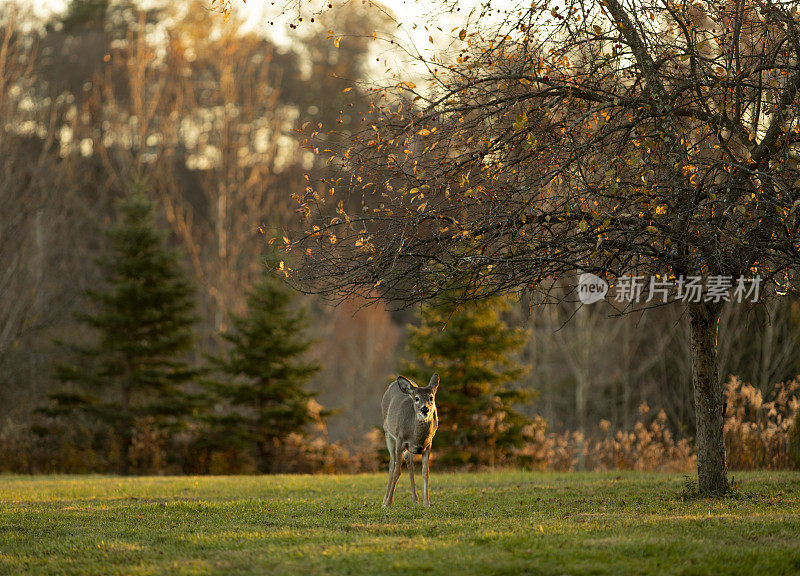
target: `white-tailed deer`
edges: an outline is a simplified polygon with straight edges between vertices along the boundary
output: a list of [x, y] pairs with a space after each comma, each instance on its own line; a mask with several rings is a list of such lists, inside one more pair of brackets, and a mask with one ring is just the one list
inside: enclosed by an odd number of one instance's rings
[[427, 387], [421, 388], [406, 378], [401, 376], [388, 387], [382, 399], [383, 426], [390, 457], [388, 486], [383, 501], [384, 508], [391, 506], [396, 485], [401, 473], [402, 462], [406, 454], [412, 491], [412, 500], [415, 504], [418, 501], [414, 478], [413, 454], [422, 454], [422, 471], [424, 485], [423, 506], [430, 506], [428, 488], [429, 460], [432, 441], [438, 426], [438, 417], [435, 401], [435, 396], [439, 383], [439, 374], [433, 374]]

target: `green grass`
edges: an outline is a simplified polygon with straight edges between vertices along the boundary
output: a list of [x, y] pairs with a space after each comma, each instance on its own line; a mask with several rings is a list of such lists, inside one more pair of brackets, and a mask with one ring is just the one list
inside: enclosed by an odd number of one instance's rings
[[598, 574], [800, 574], [800, 475], [796, 473], [737, 473], [741, 498], [681, 500], [684, 476], [646, 473], [577, 473], [569, 474], [514, 472], [470, 474], [446, 474], [432, 471], [431, 509], [411, 505], [407, 475], [399, 483], [394, 506], [388, 513], [380, 508], [385, 476], [161, 477], [129, 478], [89, 476], [41, 477], [0, 476], [0, 574], [417, 574]]

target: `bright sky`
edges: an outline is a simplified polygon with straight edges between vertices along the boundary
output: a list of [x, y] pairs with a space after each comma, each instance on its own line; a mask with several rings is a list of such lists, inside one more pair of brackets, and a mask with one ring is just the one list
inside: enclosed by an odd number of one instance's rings
[[[414, 35], [426, 41], [429, 34], [424, 30], [425, 16], [433, 7], [434, 3], [421, 0], [380, 0], [380, 4], [386, 6], [398, 19], [403, 25], [411, 30], [416, 22], [418, 26], [419, 33]], [[273, 0], [251, 0], [247, 2], [240, 0], [232, 0], [233, 10], [238, 13], [244, 15], [249, 24], [255, 28], [259, 27], [265, 30], [272, 28], [266, 23], [272, 7]], [[30, 5], [36, 14], [43, 16], [64, 11], [69, 0], [24, 0], [20, 3]], [[165, 4], [167, 0], [139, 0], [139, 4], [143, 6]], [[460, 13], [465, 14], [471, 6], [476, 4], [478, 0], [459, 2], [463, 7]], [[336, 0], [336, 4], [340, 4], [342, 0]], [[451, 27], [455, 26], [453, 18]], [[10, 0], [0, 0], [1, 3]], [[439, 24], [443, 29], [446, 26]]]
[[62, 11], [66, 4], [66, 0], [30, 0], [30, 4], [31, 4], [35, 13], [39, 15], [44, 15], [54, 11]]
[[[480, 0], [459, 0], [460, 12], [454, 15], [447, 13], [431, 17], [431, 11], [442, 13], [442, 1], [408, 0], [379, 0], [398, 21], [401, 26], [384, 32], [383, 37], [390, 35], [406, 47], [413, 47], [429, 58], [436, 52], [445, 49], [454, 36], [451, 31], [462, 26], [470, 10]], [[297, 0], [232, 0], [232, 11], [246, 19], [245, 28], [263, 32], [279, 44], [291, 42], [292, 30], [288, 28], [289, 20], [277, 21], [271, 27], [268, 22], [276, 17], [274, 5], [287, 4]], [[379, 45], [375, 45], [376, 55], [381, 56], [381, 62], [372, 65], [376, 67], [370, 74], [376, 76], [373, 80], [383, 77], [387, 74], [391, 76], [403, 69], [402, 75], [416, 75], [412, 70], [417, 68], [412, 59], [394, 51], [386, 51]], [[43, 17], [64, 11], [70, 0], [16, 0], [22, 4], [30, 6], [36, 14]], [[329, 1], [337, 5], [346, 2], [372, 2], [372, 0], [314, 0], [309, 4], [324, 7]], [[137, 0], [138, 4], [146, 8], [180, 0]], [[221, 19], [221, 15], [209, 13], [210, 18], [217, 17]], [[0, 0], [1, 5], [15, 0]], [[364, 34], [371, 34], [374, 30], [365, 30]], [[327, 34], [326, 30], [319, 29], [320, 33]], [[505, 4], [511, 0], [499, 0]], [[307, 17], [303, 25], [309, 25]], [[211, 0], [202, 0], [210, 5]], [[421, 67], [416, 73], [424, 72]]]

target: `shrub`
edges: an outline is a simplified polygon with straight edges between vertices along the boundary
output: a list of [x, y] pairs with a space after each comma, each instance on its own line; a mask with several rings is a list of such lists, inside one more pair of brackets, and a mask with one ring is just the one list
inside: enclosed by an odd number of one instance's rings
[[797, 449], [796, 430], [797, 415], [800, 410], [800, 383], [796, 380], [774, 385], [770, 393], [772, 400], [765, 401], [761, 391], [733, 376], [726, 386], [727, 406], [727, 415], [725, 423], [725, 439], [728, 457], [728, 466], [732, 469], [757, 469], [762, 468], [777, 469], [798, 468], [798, 459], [792, 457], [792, 448]]
[[[587, 438], [577, 432], [543, 434], [541, 430], [537, 431], [535, 441], [525, 449], [528, 454], [535, 455], [536, 467], [562, 471], [576, 469], [582, 457], [586, 469], [620, 469], [643, 470], [690, 471], [696, 466], [696, 459], [691, 442], [686, 439], [677, 440], [667, 426], [666, 416], [662, 410], [652, 418], [647, 404], [640, 406], [640, 416], [633, 429], [611, 431], [609, 421], [601, 421], [600, 430]], [[800, 469], [800, 420], [797, 416], [800, 411], [800, 383], [796, 380], [775, 385], [770, 393], [771, 401], [765, 401], [761, 391], [733, 376], [726, 385], [727, 407], [725, 425], [725, 441], [729, 469]]]
[[584, 467], [588, 469], [605, 470], [649, 470], [688, 471], [697, 464], [689, 441], [685, 439], [677, 440], [668, 429], [666, 416], [663, 410], [651, 418], [649, 407], [643, 403], [639, 410], [639, 418], [632, 431], [617, 430], [612, 432], [608, 421], [602, 420], [597, 434], [586, 437], [579, 432], [552, 433], [543, 438], [539, 458], [546, 468], [559, 471], [573, 470], [578, 468], [582, 456]]

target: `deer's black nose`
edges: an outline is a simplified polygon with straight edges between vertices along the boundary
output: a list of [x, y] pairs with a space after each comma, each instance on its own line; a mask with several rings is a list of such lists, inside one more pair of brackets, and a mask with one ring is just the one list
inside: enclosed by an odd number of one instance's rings
[[423, 415], [427, 415], [429, 411], [429, 409], [427, 406], [423, 406], [421, 409], [421, 411]]

